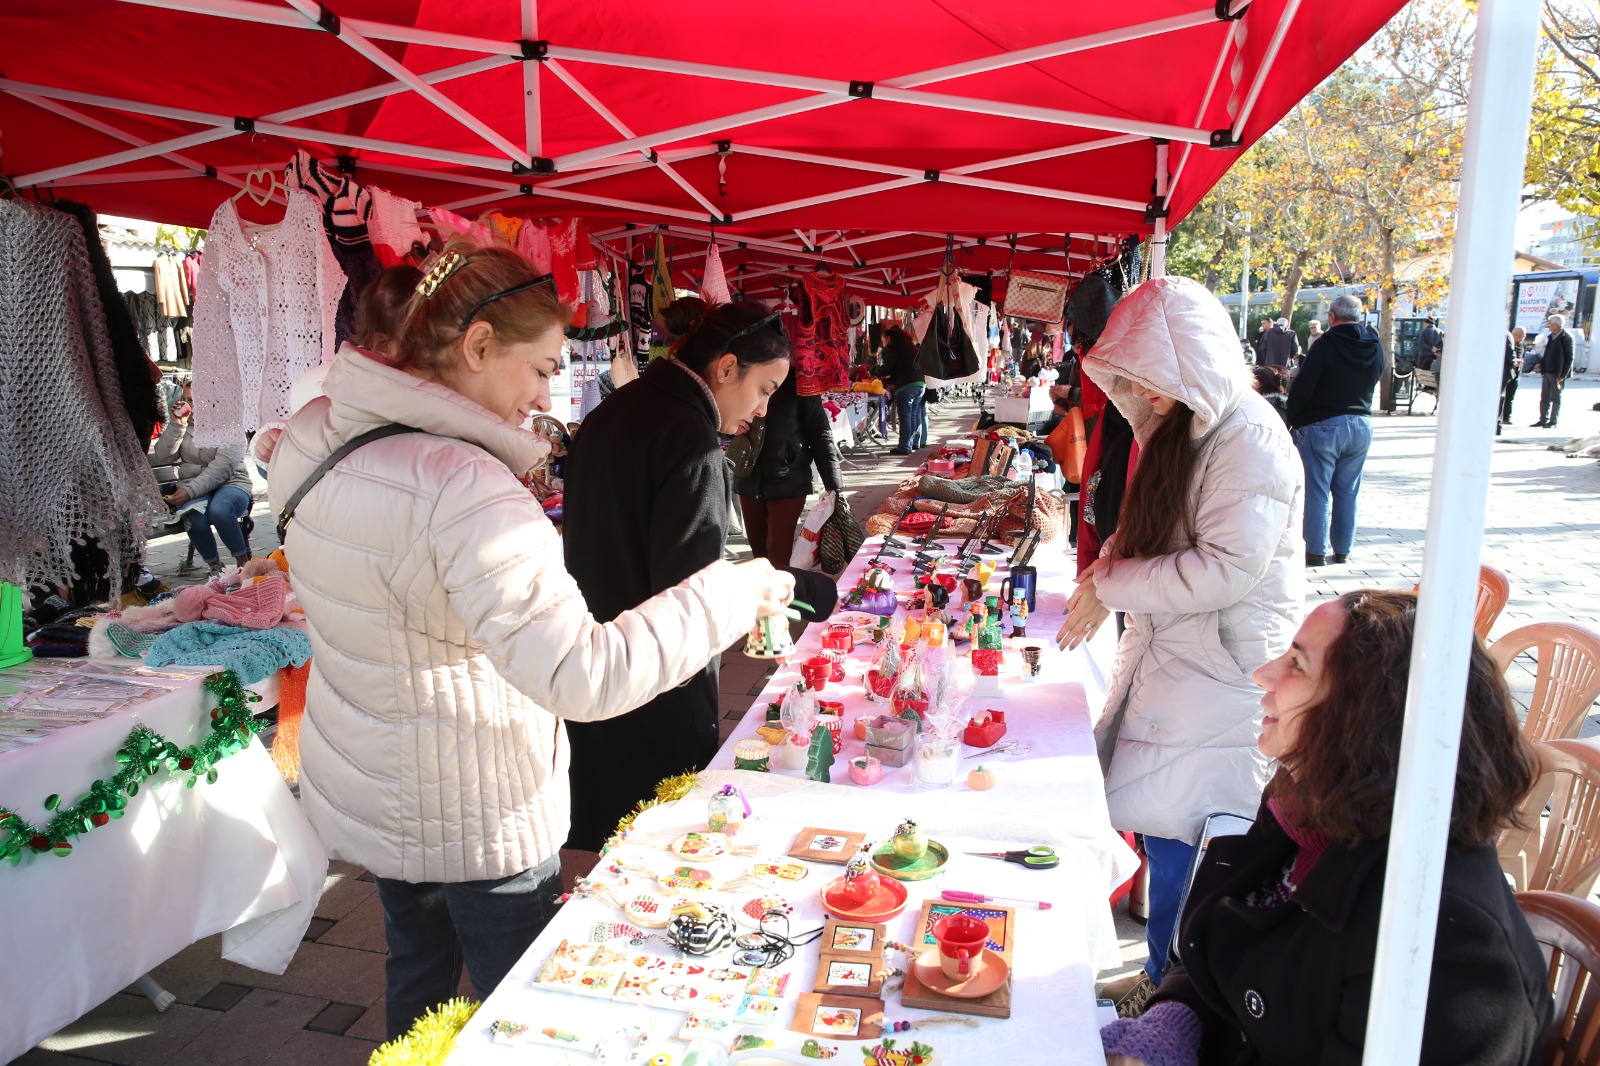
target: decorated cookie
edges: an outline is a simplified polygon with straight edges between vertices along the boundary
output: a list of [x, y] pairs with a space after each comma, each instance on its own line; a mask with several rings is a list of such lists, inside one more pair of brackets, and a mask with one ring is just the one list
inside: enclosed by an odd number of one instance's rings
[[646, 929], [656, 929], [665, 928], [671, 919], [671, 909], [675, 900], [659, 894], [646, 891], [638, 893], [622, 905], [623, 914], [632, 922]]
[[767, 913], [775, 913], [792, 918], [796, 911], [796, 905], [786, 897], [774, 894], [761, 894], [741, 900], [735, 911], [735, 917], [741, 924], [753, 929], [759, 929]]
[[670, 846], [672, 853], [682, 859], [694, 861], [710, 861], [728, 854], [730, 848], [727, 836], [720, 832], [689, 832], [675, 839]]
[[683, 866], [657, 878], [661, 887], [667, 890], [688, 895], [716, 891], [717, 884], [710, 871], [692, 866]]
[[782, 863], [758, 863], [753, 866], [752, 873], [758, 878], [786, 883], [795, 883], [804, 879], [809, 872], [806, 866], [794, 862]]

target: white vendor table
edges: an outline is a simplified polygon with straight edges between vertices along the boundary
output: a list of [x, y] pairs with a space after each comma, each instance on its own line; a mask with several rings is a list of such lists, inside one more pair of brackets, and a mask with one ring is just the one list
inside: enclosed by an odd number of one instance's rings
[[[903, 1045], [914, 1039], [934, 1047], [941, 1065], [989, 1062], [1103, 1064], [1093, 993], [1094, 974], [1121, 961], [1107, 895], [1136, 870], [1136, 858], [1110, 826], [1090, 722], [1105, 695], [1099, 662], [1109, 663], [1116, 637], [1108, 631], [1090, 651], [1047, 651], [1041, 679], [1031, 683], [1017, 678], [1021, 656], [1008, 650], [1002, 695], [972, 698], [971, 707], [1006, 710], [1009, 739], [1031, 745], [1031, 751], [981, 759], [998, 781], [987, 793], [966, 790], [963, 771], [979, 764], [966, 759], [956, 785], [943, 790], [920, 789], [911, 781], [912, 767], [888, 768], [879, 784], [862, 788], [848, 781], [847, 760], [864, 749], [851, 730], [856, 714], [886, 712], [886, 702], [867, 702], [859, 679], [871, 646], [857, 645], [842, 685], [830, 683], [822, 696], [844, 701], [845, 745], [832, 767], [832, 784], [812, 783], [797, 771], [750, 772], [732, 769], [732, 745], [762, 724], [767, 703], [797, 679], [798, 663], [819, 651], [822, 626], [812, 626], [686, 798], [645, 811], [635, 822], [635, 833], [666, 839], [705, 826], [707, 798], [726, 782], [742, 788], [756, 812], [736, 841], [761, 845], [760, 861], [782, 861], [801, 827], [860, 831], [871, 841], [886, 841], [901, 818], [912, 817], [953, 855], [943, 875], [910, 884], [906, 910], [887, 923], [890, 938], [911, 942], [921, 901], [948, 889], [1052, 902], [1047, 911], [1018, 906], [1011, 1019], [975, 1018], [977, 1026], [942, 1024], [889, 1035]], [[651, 1047], [679, 1057], [687, 1046], [675, 1038], [685, 1014], [618, 1001], [590, 999], [536, 987], [530, 982], [562, 939], [589, 942], [598, 923], [624, 920], [619, 911], [592, 898], [568, 902], [461, 1034], [450, 1063], [595, 1063], [588, 1055], [542, 1047], [509, 1047], [493, 1043], [490, 1026], [497, 1018], [583, 1033], [611, 1033], [629, 1025], [648, 1025]], [[1028, 635], [1052, 638], [1062, 619], [1076, 566], [1062, 540], [1041, 545], [1032, 561], [1039, 573], [1038, 610], [1029, 618]], [[798, 932], [821, 927], [820, 890], [843, 871], [840, 866], [806, 862], [811, 874], [797, 885], [763, 889], [789, 896], [799, 907], [791, 927]], [[787, 1032], [799, 992], [811, 991], [820, 952], [813, 942], [780, 969], [791, 976], [782, 1014], [772, 1029], [737, 1027], [735, 1033]], [[1007, 850], [1042, 843], [1055, 848], [1061, 866], [1041, 871], [963, 853]], [[681, 864], [671, 855], [630, 841], [603, 859], [594, 876], [615, 884], [607, 868], [616, 859], [649, 865], [659, 873]], [[936, 1013], [902, 1007], [898, 982], [884, 988], [885, 1018], [916, 1021]], [[841, 589], [852, 587], [882, 538], [873, 537], [840, 578]], [[903, 589], [913, 580], [909, 555], [889, 560]], [[821, 1040], [840, 1049], [837, 1062], [856, 1062], [858, 1041]], [[731, 875], [747, 871], [754, 858], [717, 860]], [[731, 909], [751, 891], [708, 897]], [[645, 951], [675, 958], [669, 947], [647, 944]], [[1002, 565], [990, 582], [995, 590], [1006, 573]], [[891, 952], [889, 965], [905, 966], [904, 956]], [[636, 876], [633, 888], [654, 887]], [[941, 540], [953, 552], [961, 541]]]
[[[221, 931], [223, 957], [265, 972], [282, 973], [294, 955], [320, 894], [327, 867], [326, 852], [258, 739], [246, 748], [218, 764], [218, 781], [187, 788], [183, 779], [160, 774], [128, 801], [125, 817], [77, 838], [70, 857], [39, 854], [15, 867], [0, 863], [0, 905], [9, 917], [0, 926], [0, 1003], [6, 1004], [7, 1024], [0, 1028], [0, 1062], [20, 1055], [184, 948]], [[212, 702], [197, 670], [192, 680], [150, 682], [168, 690], [102, 719], [62, 730], [28, 747], [0, 753], [0, 801], [37, 826], [50, 819], [42, 801], [58, 791], [68, 804], [95, 779], [116, 772], [115, 753], [135, 725], [142, 724], [184, 747], [200, 742], [207, 733]]]
[[[916, 812], [930, 836], [954, 853], [945, 873], [931, 880], [906, 883], [910, 898], [903, 913], [887, 921], [889, 938], [911, 943], [921, 901], [949, 888], [1052, 902], [1050, 911], [1016, 906], [1017, 935], [1013, 959], [1013, 1013], [1010, 1019], [973, 1018], [977, 1025], [941, 1024], [889, 1036], [903, 1045], [914, 1039], [932, 1046], [943, 1066], [999, 1062], [1104, 1065], [1092, 992], [1098, 961], [1090, 944], [1085, 916], [1106, 905], [1099, 859], [1033, 811], [1012, 814], [968, 795], [953, 804], [926, 805], [927, 798], [847, 788], [769, 774], [730, 770], [704, 772], [696, 789], [682, 800], [646, 811], [635, 821], [637, 831], [666, 839], [705, 825], [706, 801], [725, 782], [743, 788], [756, 813], [736, 839], [762, 845], [762, 859], [783, 860], [800, 827], [853, 828], [877, 840], [888, 839], [899, 819]], [[530, 983], [561, 940], [588, 942], [597, 923], [623, 920], [617, 910], [588, 898], [568, 903], [461, 1032], [449, 1064], [595, 1064], [596, 1058], [552, 1048], [500, 1046], [492, 1041], [490, 1024], [499, 1018], [586, 1034], [615, 1032], [625, 1025], [648, 1025], [654, 1035], [647, 1046], [680, 1057], [687, 1045], [674, 1039], [685, 1013], [545, 990]], [[807, 862], [810, 874], [795, 886], [776, 890], [799, 905], [790, 927], [796, 934], [819, 928], [827, 917], [820, 904], [820, 890], [843, 871], [841, 866]], [[820, 946], [813, 941], [777, 970], [791, 976], [782, 1011], [774, 1026], [732, 1030], [771, 1036], [788, 1030], [799, 993], [812, 990]], [[962, 852], [1049, 841], [1062, 860], [1055, 870], [1029, 871], [1011, 863], [967, 856]], [[938, 1013], [901, 1007], [898, 982], [884, 987], [885, 1019], [918, 1021]], [[680, 862], [663, 852], [628, 843], [612, 854], [666, 869]], [[839, 1047], [836, 1063], [859, 1063], [861, 1042], [819, 1037], [821, 1045]], [[739, 873], [756, 860], [725, 857], [712, 867]], [[643, 952], [675, 959], [672, 949], [651, 943]], [[732, 906], [740, 894], [710, 896], [707, 901]], [[891, 951], [887, 963], [904, 968], [905, 955]], [[726, 962], [731, 953], [725, 950], [710, 958]], [[805, 1037], [789, 1032], [795, 1047]], [[726, 1047], [732, 1037], [713, 1037]]]

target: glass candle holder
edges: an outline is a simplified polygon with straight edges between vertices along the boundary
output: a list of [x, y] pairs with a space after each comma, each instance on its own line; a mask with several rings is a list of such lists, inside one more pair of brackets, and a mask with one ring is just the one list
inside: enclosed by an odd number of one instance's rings
[[960, 763], [960, 743], [958, 738], [942, 738], [925, 730], [916, 740], [914, 761], [914, 780], [919, 787], [935, 789], [948, 787], [954, 783]]

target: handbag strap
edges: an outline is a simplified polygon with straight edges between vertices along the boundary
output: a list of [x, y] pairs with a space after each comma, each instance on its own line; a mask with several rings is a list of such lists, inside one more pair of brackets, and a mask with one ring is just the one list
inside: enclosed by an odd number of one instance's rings
[[298, 488], [290, 497], [280, 512], [277, 521], [277, 533], [281, 544], [297, 507], [307, 493], [334, 467], [347, 456], [359, 448], [375, 441], [400, 434], [425, 432], [419, 428], [397, 423], [392, 423], [368, 431], [346, 442], [327, 457]]

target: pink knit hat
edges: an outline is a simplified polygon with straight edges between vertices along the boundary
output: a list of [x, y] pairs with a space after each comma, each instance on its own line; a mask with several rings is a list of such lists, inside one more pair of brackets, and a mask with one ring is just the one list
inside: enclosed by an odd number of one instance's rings
[[280, 625], [284, 615], [287, 587], [281, 575], [274, 574], [265, 577], [232, 594], [223, 594], [207, 585], [190, 586], [180, 590], [175, 597], [175, 614], [180, 623], [205, 619], [255, 629], [265, 629]]

